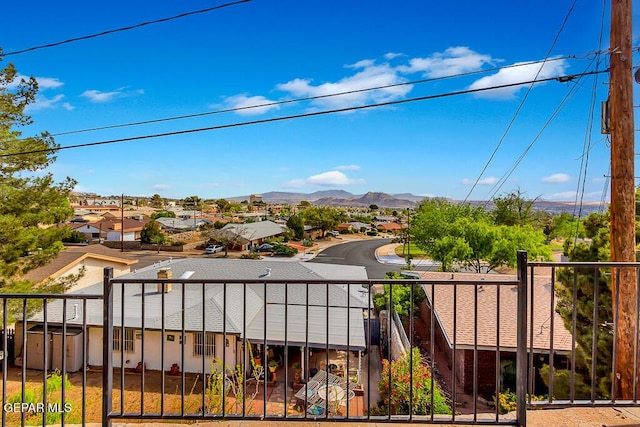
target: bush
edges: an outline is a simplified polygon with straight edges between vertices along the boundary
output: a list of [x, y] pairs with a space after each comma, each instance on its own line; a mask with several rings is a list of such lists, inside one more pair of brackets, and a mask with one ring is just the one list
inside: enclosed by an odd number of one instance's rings
[[297, 249], [281, 243], [277, 243], [273, 245], [272, 251], [274, 255], [284, 256], [291, 257], [298, 253]]
[[[516, 393], [511, 391], [509, 388], [505, 392], [499, 393], [498, 397], [497, 402], [495, 396], [493, 397], [494, 403], [498, 404], [499, 413], [503, 415], [516, 410]], [[541, 401], [545, 399], [545, 396], [527, 395], [527, 403], [529, 400], [534, 401]]]
[[261, 257], [259, 253], [255, 252], [251, 252], [243, 254], [240, 257], [240, 259], [261, 259]]
[[[433, 391], [431, 387], [432, 383], [430, 370], [423, 362], [422, 357], [418, 348], [413, 348], [412, 360], [410, 360], [410, 353], [406, 352], [403, 357], [395, 361], [383, 360], [383, 367], [378, 385], [378, 389], [380, 396], [378, 407], [371, 410], [371, 415], [385, 415], [389, 413], [393, 415], [408, 415], [410, 408], [410, 394], [413, 400], [412, 405], [413, 415], [450, 414], [451, 410], [437, 383], [433, 381]], [[410, 387], [410, 371], [414, 372], [412, 387]], [[389, 385], [389, 376], [391, 372], [391, 391]], [[433, 409], [431, 405], [431, 396], [433, 392]]]
[[34, 390], [28, 387], [25, 391], [25, 398], [23, 403], [22, 397], [22, 393], [23, 392], [19, 391], [7, 397], [7, 403], [12, 404], [22, 403], [35, 404], [36, 402], [36, 394]]
[[187, 243], [183, 241], [173, 241], [172, 243], [171, 241], [171, 246], [183, 246]]

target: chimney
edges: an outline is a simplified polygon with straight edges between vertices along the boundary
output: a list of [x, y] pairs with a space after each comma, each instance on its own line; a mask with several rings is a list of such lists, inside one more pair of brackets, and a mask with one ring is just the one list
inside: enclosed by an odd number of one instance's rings
[[[172, 279], [172, 271], [170, 267], [166, 267], [158, 269], [157, 278], [160, 279]], [[169, 293], [172, 289], [172, 283], [157, 283], [157, 293]]]

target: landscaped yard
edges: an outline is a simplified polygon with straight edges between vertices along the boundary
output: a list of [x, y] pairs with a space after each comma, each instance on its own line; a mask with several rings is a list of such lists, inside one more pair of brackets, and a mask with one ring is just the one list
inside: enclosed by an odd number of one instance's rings
[[422, 258], [426, 257], [425, 252], [414, 244], [410, 243], [408, 249], [406, 244], [402, 244], [398, 246], [395, 250], [396, 255], [405, 258], [408, 252], [413, 258]]

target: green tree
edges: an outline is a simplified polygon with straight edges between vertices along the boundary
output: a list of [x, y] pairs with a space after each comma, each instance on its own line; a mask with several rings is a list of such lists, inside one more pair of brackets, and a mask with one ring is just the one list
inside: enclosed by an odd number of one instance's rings
[[531, 259], [550, 259], [551, 251], [545, 243], [544, 233], [534, 230], [530, 225], [522, 226], [495, 225], [482, 208], [473, 208], [467, 205], [456, 205], [442, 199], [430, 199], [420, 204], [412, 221], [410, 231], [413, 241], [434, 260], [440, 262], [442, 271], [451, 271], [456, 263], [479, 272], [488, 272], [502, 266], [516, 267], [516, 250], [527, 250]]
[[332, 230], [347, 217], [344, 211], [339, 209], [325, 206], [313, 206], [305, 209], [301, 214], [304, 219], [304, 223], [319, 228], [322, 232], [323, 238], [327, 231]]
[[293, 231], [295, 239], [300, 240], [304, 239], [304, 218], [300, 215], [291, 215], [287, 221], [286, 225], [289, 229]]
[[379, 210], [379, 206], [375, 204], [371, 204], [370, 206], [369, 204], [369, 210], [373, 212], [373, 211], [377, 211]]
[[[557, 276], [558, 281], [556, 285], [557, 305], [556, 310], [562, 318], [566, 328], [571, 331], [573, 326], [573, 312], [574, 308], [573, 299], [575, 282], [577, 302], [575, 306], [576, 315], [577, 371], [589, 372], [585, 382], [590, 383], [592, 361], [591, 357], [594, 321], [593, 313], [594, 309], [594, 296], [596, 280], [593, 268], [578, 268], [574, 269], [559, 269]], [[596, 382], [595, 386], [601, 398], [608, 398], [610, 394], [613, 344], [613, 335], [607, 324], [613, 321], [611, 277], [608, 270], [602, 270], [597, 277], [598, 291], [597, 323], [596, 328], [597, 351]], [[568, 249], [569, 260], [573, 262], [606, 262], [610, 260], [610, 247], [608, 222], [601, 225], [603, 226], [591, 231], [595, 233], [590, 244], [581, 243]], [[580, 396], [576, 394], [576, 398], [590, 397], [584, 395]], [[561, 399], [569, 396], [556, 396]]]
[[151, 219], [166, 218], [176, 218], [176, 214], [172, 211], [163, 210], [155, 212], [151, 215]]
[[182, 206], [184, 209], [197, 210], [203, 210], [205, 206], [203, 201], [200, 197], [193, 195], [195, 196], [190, 196], [185, 198], [180, 202]]
[[[383, 287], [383, 293], [374, 294], [373, 300], [375, 309], [379, 312], [388, 308], [390, 294], [393, 293], [393, 310], [401, 316], [405, 316], [409, 315], [411, 308], [411, 288], [413, 285], [413, 301], [414, 315], [419, 311], [419, 304], [426, 299], [424, 292], [421, 286], [415, 285], [396, 284], [392, 285], [385, 284]], [[387, 272], [385, 279], [407, 279], [407, 277], [397, 272]], [[392, 293], [390, 287], [393, 286]]]
[[150, 204], [151, 207], [160, 209], [164, 207], [164, 201], [160, 195], [159, 194], [155, 194], [151, 197]]
[[221, 198], [216, 200], [215, 203], [219, 212], [223, 213], [229, 211], [230, 203], [230, 202], [225, 199]]
[[62, 291], [62, 287], [49, 283], [36, 287], [23, 277], [28, 271], [46, 264], [63, 248], [62, 239], [70, 234], [68, 227], [59, 226], [73, 214], [69, 201], [70, 193], [76, 182], [69, 178], [61, 182], [55, 182], [51, 173], [43, 173], [57, 158], [53, 155], [58, 146], [47, 132], [36, 136], [23, 138], [19, 128], [33, 123], [31, 117], [25, 114], [25, 108], [34, 102], [38, 87], [35, 78], [20, 78], [14, 66], [10, 64], [0, 70], [0, 156], [0, 250], [0, 292], [49, 292]]
[[144, 225], [140, 235], [141, 237], [141, 242], [145, 244], [149, 244], [156, 243], [161, 239], [159, 236], [165, 236], [161, 228], [160, 223], [155, 220], [153, 220]]
[[496, 224], [509, 226], [514, 225], [523, 225], [530, 224], [533, 220], [533, 210], [534, 204], [537, 199], [526, 199], [523, 192], [518, 189], [506, 195], [494, 199], [495, 208], [492, 213]]

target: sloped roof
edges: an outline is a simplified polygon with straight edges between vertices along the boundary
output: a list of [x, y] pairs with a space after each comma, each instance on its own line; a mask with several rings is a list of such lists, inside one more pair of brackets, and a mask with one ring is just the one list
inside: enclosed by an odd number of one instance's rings
[[49, 278], [56, 278], [64, 274], [69, 270], [87, 258], [91, 258], [106, 261], [111, 263], [127, 265], [132, 265], [138, 262], [136, 259], [123, 258], [120, 251], [106, 247], [102, 245], [87, 245], [85, 246], [73, 246], [67, 247], [60, 252], [57, 257], [42, 267], [29, 271], [25, 276], [26, 279], [35, 283], [39, 283]]
[[[500, 303], [498, 308], [497, 285], [483, 285], [483, 281], [517, 280], [515, 276], [511, 275], [457, 273], [419, 272], [421, 279], [445, 280], [455, 278], [451, 281], [460, 280], [477, 280], [478, 291], [474, 285], [457, 285], [456, 296], [456, 348], [474, 348], [474, 301], [476, 292], [478, 301], [477, 318], [477, 344], [480, 348], [495, 349], [497, 343], [496, 336], [497, 313], [499, 309], [500, 348], [515, 350], [517, 346], [517, 292], [513, 286], [503, 285], [499, 286]], [[554, 351], [566, 352], [571, 351], [571, 333], [565, 328], [561, 317], [551, 307], [551, 293], [553, 289], [550, 276], [536, 275], [534, 281], [534, 301], [528, 302], [528, 315], [531, 320], [531, 307], [533, 307], [533, 347], [536, 352], [548, 352], [550, 348], [550, 321], [553, 315], [554, 327]], [[441, 325], [450, 346], [452, 346], [454, 334], [454, 285], [434, 285], [435, 292], [435, 315]], [[433, 301], [431, 285], [422, 285], [429, 300]], [[529, 327], [527, 327], [527, 345], [530, 345]]]
[[258, 221], [260, 222], [238, 224], [236, 223], [228, 223], [220, 230], [229, 231], [238, 234], [244, 239], [248, 241], [263, 239], [269, 237], [276, 236], [283, 233], [287, 227], [270, 221]]
[[[364, 328], [362, 320], [362, 309], [367, 307], [366, 297], [345, 285], [309, 284], [281, 284], [276, 280], [366, 280], [366, 271], [361, 267], [340, 266], [336, 269], [331, 270], [301, 262], [271, 262], [252, 260], [186, 258], [156, 264], [123, 276], [118, 279], [137, 279], [139, 283], [122, 285], [118, 283], [113, 284], [113, 304], [114, 326], [123, 326], [122, 300], [125, 300], [124, 315], [124, 326], [140, 328], [142, 324], [141, 315], [143, 297], [144, 305], [145, 329], [157, 329], [161, 328], [162, 310], [164, 304], [165, 330], [182, 330], [182, 305], [184, 285], [184, 328], [188, 331], [200, 331], [204, 328], [208, 331], [243, 335], [243, 330], [249, 338], [258, 333], [263, 334], [260, 323], [263, 319], [266, 293], [268, 324], [268, 340], [277, 340], [284, 332], [284, 317], [277, 313], [284, 312], [286, 294], [287, 312], [293, 322], [300, 322], [304, 317], [299, 316], [300, 307], [306, 310], [307, 300], [313, 323], [310, 343], [321, 344], [318, 328], [326, 329], [326, 308], [327, 294], [330, 308], [330, 324], [343, 331], [330, 331], [330, 346], [346, 346], [346, 321], [347, 305], [360, 316], [350, 322], [349, 346], [356, 350], [364, 338]], [[156, 279], [158, 269], [171, 267], [173, 279], [171, 291], [163, 294], [157, 291], [157, 284], [150, 284], [142, 285], [145, 280]], [[189, 271], [193, 272], [189, 280], [200, 279], [204, 281], [245, 280], [263, 279], [269, 282], [254, 284], [217, 284], [179, 283], [179, 277]], [[94, 325], [102, 325], [102, 300], [89, 300], [87, 304], [87, 323]], [[62, 301], [54, 301], [48, 305], [48, 318], [50, 322], [62, 322]], [[70, 319], [72, 311], [68, 303], [67, 313], [68, 325], [82, 323], [83, 308], [80, 302], [77, 319]], [[86, 294], [102, 294], [102, 283], [77, 291]], [[43, 321], [42, 312], [30, 319], [34, 321]], [[299, 334], [288, 336], [297, 343], [302, 338]], [[344, 325], [335, 322], [344, 317]], [[226, 303], [226, 325], [223, 315]]]

